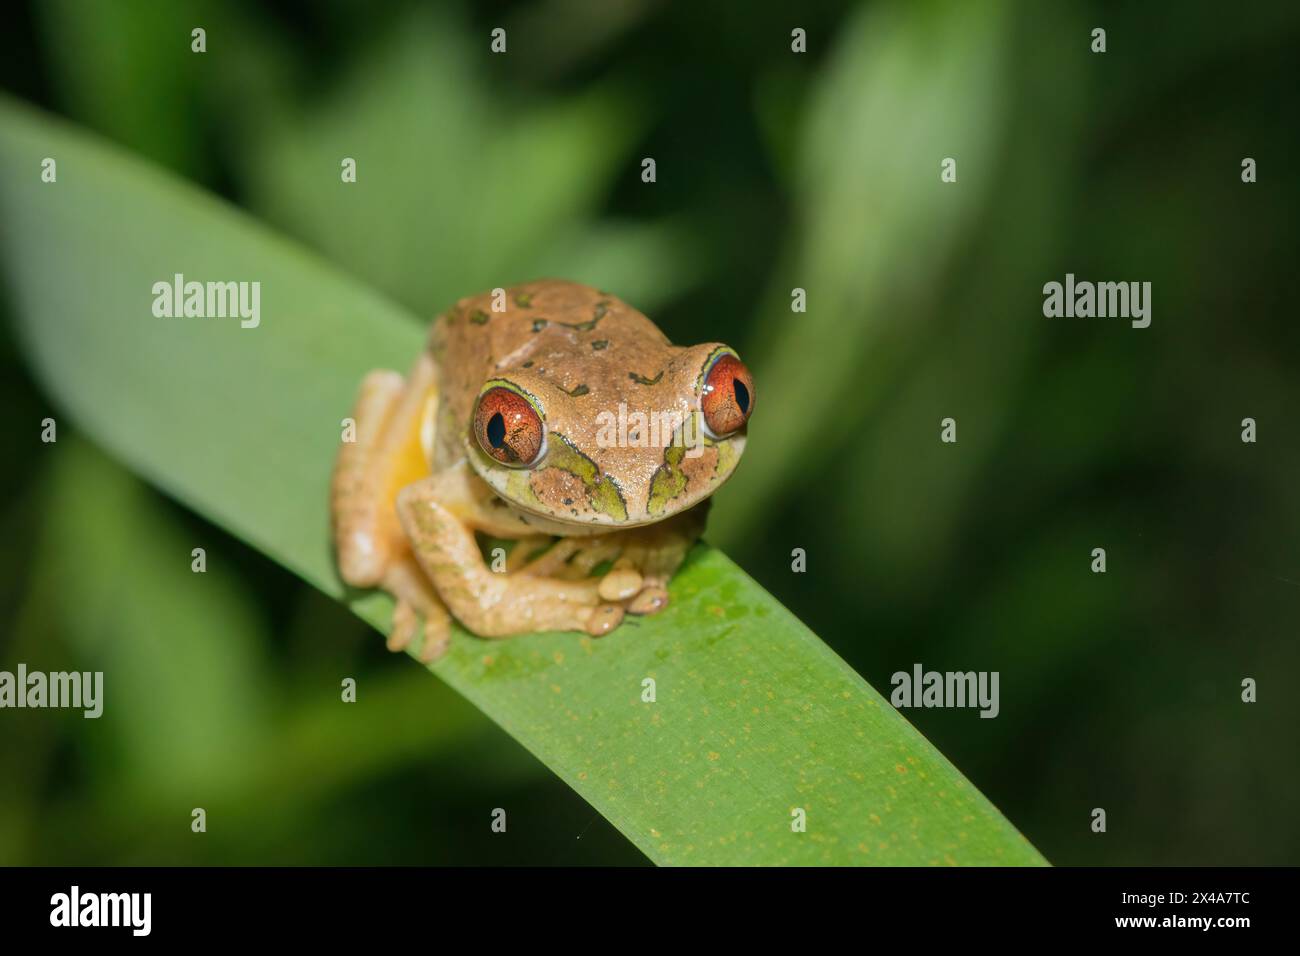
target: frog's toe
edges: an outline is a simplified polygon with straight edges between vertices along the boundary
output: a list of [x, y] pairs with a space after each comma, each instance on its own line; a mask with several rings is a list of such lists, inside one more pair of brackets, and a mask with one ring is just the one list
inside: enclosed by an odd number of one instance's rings
[[544, 534], [518, 538], [506, 558], [506, 573], [536, 573], [536, 566], [528, 570], [530, 563], [536, 561], [549, 550], [552, 544], [552, 539]]
[[426, 620], [424, 630], [424, 639], [419, 657], [420, 661], [424, 663], [430, 663], [439, 659], [444, 656], [449, 648], [451, 638], [449, 617], [445, 615], [430, 615]]
[[646, 616], [656, 614], [665, 609], [669, 603], [669, 595], [665, 588], [655, 585], [651, 585], [641, 589], [626, 605], [627, 612], [636, 615]]
[[598, 637], [606, 635], [622, 622], [624, 615], [624, 609], [619, 605], [606, 603], [593, 608], [586, 618], [585, 627], [588, 634]]
[[412, 604], [405, 600], [398, 600], [393, 613], [392, 626], [388, 637], [386, 647], [393, 652], [401, 652], [410, 644], [418, 624], [418, 617]]
[[642, 574], [628, 558], [620, 558], [602, 578], [598, 588], [598, 593], [603, 600], [610, 602], [619, 602], [632, 598], [642, 590], [643, 584]]
[[[560, 577], [573, 556], [581, 546], [580, 539], [562, 538], [555, 541], [540, 554], [525, 561], [522, 565], [512, 569], [507, 565], [508, 569], [521, 576], [548, 578]], [[521, 541], [514, 549], [522, 554]], [[534, 552], [538, 549], [529, 547], [527, 551]]]

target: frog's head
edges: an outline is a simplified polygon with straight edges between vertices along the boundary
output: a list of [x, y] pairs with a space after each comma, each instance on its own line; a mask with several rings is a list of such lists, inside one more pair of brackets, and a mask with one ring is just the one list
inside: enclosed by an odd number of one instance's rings
[[465, 448], [477, 473], [505, 500], [521, 511], [573, 529], [638, 526], [665, 519], [704, 500], [731, 475], [743, 451], [755, 397], [752, 376], [733, 350], [717, 343], [688, 347], [670, 346], [655, 329], [654, 340], [639, 337], [616, 348], [551, 351], [546, 360], [497, 371], [481, 388], [472, 412]]

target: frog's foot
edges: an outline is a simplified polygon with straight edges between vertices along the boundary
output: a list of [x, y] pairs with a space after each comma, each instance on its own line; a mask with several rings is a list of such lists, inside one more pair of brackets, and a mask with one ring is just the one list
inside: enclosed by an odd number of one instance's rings
[[382, 587], [396, 598], [392, 627], [387, 642], [388, 649], [395, 652], [404, 651], [410, 645], [423, 621], [423, 639], [418, 657], [422, 662], [429, 663], [443, 656], [450, 645], [450, 616], [445, 606], [434, 592], [413, 558], [409, 556], [392, 564], [384, 575]]
[[633, 545], [627, 547], [601, 581], [599, 590], [603, 598], [621, 601], [628, 613], [641, 616], [657, 614], [666, 608], [669, 602], [667, 584], [684, 558], [691, 542], [687, 541], [669, 547]]
[[667, 586], [702, 531], [705, 513], [704, 507], [698, 507], [660, 523], [611, 535], [619, 546], [618, 557], [601, 580], [599, 593], [608, 600], [619, 600], [628, 613], [636, 615], [653, 615], [665, 609], [669, 602]]
[[576, 580], [589, 577], [600, 564], [611, 561], [619, 555], [622, 545], [616, 540], [618, 535], [602, 535], [585, 538], [562, 538], [555, 540], [547, 550], [518, 569], [521, 575], [548, 577]]
[[[660, 568], [643, 547], [635, 545], [629, 547], [619, 533], [585, 539], [569, 538], [557, 540], [545, 553], [517, 569], [520, 575], [548, 577], [567, 580], [588, 579], [599, 565], [612, 562], [611, 568], [598, 577], [597, 592], [604, 601], [612, 605], [620, 605], [629, 613], [643, 615], [656, 613], [667, 606], [668, 597], [665, 585], [681, 559], [667, 562], [667, 566]], [[642, 566], [652, 572], [648, 579], [643, 572]]]
[[658, 524], [593, 537], [560, 539], [547, 551], [519, 569], [519, 574], [576, 580], [588, 578], [604, 563], [610, 568], [597, 577], [597, 593], [604, 602], [621, 606], [628, 614], [647, 615], [658, 613], [668, 606], [667, 584], [682, 562], [703, 526], [703, 514], [688, 513]]
[[397, 512], [416, 557], [447, 607], [469, 630], [483, 637], [500, 638], [533, 631], [584, 630], [593, 635], [606, 634], [621, 622], [625, 609], [601, 599], [598, 579], [571, 579], [518, 572], [511, 574], [494, 573], [486, 566], [471, 529], [437, 500], [438, 480], [430, 478], [407, 486], [398, 494]]

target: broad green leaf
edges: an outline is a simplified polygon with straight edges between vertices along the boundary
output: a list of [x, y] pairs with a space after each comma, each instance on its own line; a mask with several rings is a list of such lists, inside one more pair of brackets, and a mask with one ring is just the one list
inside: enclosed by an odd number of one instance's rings
[[[327, 484], [341, 425], [360, 377], [373, 366], [405, 368], [417, 354], [423, 334], [414, 318], [223, 204], [13, 101], [0, 100], [0, 208], [5, 276], [25, 349], [46, 390], [86, 433], [147, 479], [385, 629], [392, 607], [381, 595], [346, 596], [334, 572], [328, 541]], [[450, 655], [430, 669], [490, 716], [576, 790], [654, 861], [666, 864], [1041, 864], [1039, 854], [957, 770], [832, 651], [721, 553], [702, 544], [673, 583], [671, 609], [596, 641], [574, 634], [533, 635], [493, 644], [457, 632]], [[162, 319], [151, 314], [152, 286], [179, 273], [196, 280], [261, 281], [261, 323], [245, 330], [233, 319]], [[40, 182], [41, 158], [58, 157], [58, 183]], [[807, 811], [807, 832], [793, 832], [794, 810]], [[656, 702], [641, 701], [646, 678], [656, 681]]]

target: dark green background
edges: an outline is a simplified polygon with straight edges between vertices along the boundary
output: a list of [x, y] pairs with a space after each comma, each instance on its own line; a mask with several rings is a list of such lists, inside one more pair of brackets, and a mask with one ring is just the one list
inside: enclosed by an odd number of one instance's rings
[[[1300, 831], [1295, 814], [1300, 516], [1296, 427], [1297, 69], [1300, 11], [1294, 4], [873, 3], [857, 5], [554, 2], [481, 4], [120, 2], [19, 4], [0, 42], [3, 86], [229, 198], [424, 316], [464, 293], [556, 273], [610, 288], [650, 313], [676, 342], [722, 339], [737, 347], [755, 372], [759, 405], [739, 475], [718, 497], [710, 537], [885, 693], [896, 670], [998, 670], [1002, 715], [983, 721], [972, 711], [913, 711], [908, 716], [1056, 864], [1297, 863]], [[213, 527], [171, 504], [91, 450], [62, 419], [57, 446], [39, 443], [39, 420], [55, 412], [30, 379], [8, 331], [2, 341], [5, 465], [0, 474], [0, 669], [82, 667], [107, 645], [161, 677], [152, 707], [121, 699], [96, 723], [69, 712], [0, 712], [0, 863], [573, 863], [644, 862], [627, 842], [509, 738], [343, 610]], [[1084, 279], [1153, 282], [1153, 325], [1140, 331], [1121, 320], [1043, 318], [1041, 286], [1069, 271]], [[199, 838], [165, 809], [214, 791], [237, 813]], [[338, 674], [356, 675], [364, 692], [354, 710], [337, 703]], [[493, 806], [512, 807], [509, 836], [493, 838], [485, 823]], [[210, 577], [196, 590], [187, 553], [206, 546]], [[358, 184], [338, 184], [339, 157], [358, 158]], [[510, 52], [491, 56], [487, 33], [505, 27]], [[959, 443], [939, 444], [939, 419], [957, 419]], [[207, 28], [208, 54], [189, 53], [189, 30]], [[808, 289], [809, 313], [789, 312], [792, 287]], [[940, 159], [957, 158], [958, 183], [939, 183]], [[808, 55], [789, 52], [793, 26], [808, 30]], [[1240, 703], [1242, 677], [1259, 681], [1259, 703]], [[1089, 832], [1091, 808], [1107, 808], [1108, 833]], [[1107, 548], [1108, 573], [1089, 573], [1092, 548]], [[1258, 160], [1259, 183], [1240, 182], [1242, 157]], [[808, 573], [790, 573], [793, 547], [807, 549]], [[657, 159], [658, 182], [639, 181], [643, 156]], [[1088, 51], [1095, 26], [1107, 28], [1107, 53]], [[1258, 443], [1239, 441], [1245, 416], [1258, 420]]]

